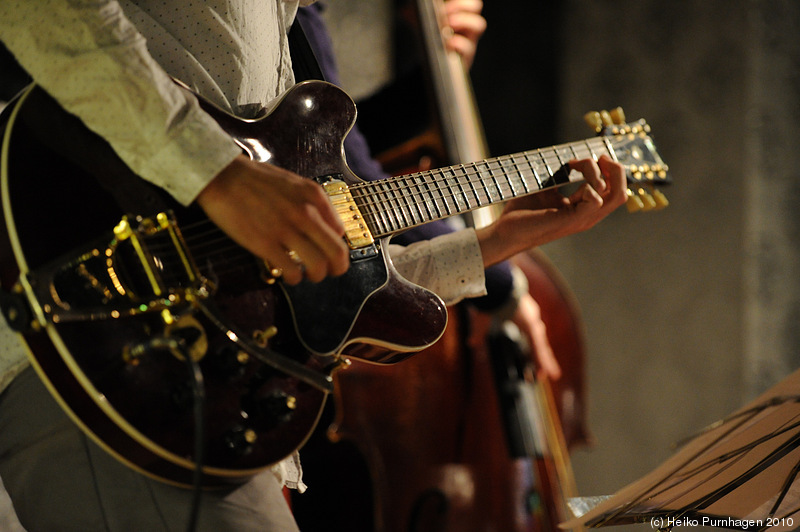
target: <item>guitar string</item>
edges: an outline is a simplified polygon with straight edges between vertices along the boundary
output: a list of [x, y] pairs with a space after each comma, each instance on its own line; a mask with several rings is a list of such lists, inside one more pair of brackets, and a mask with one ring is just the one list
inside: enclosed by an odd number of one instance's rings
[[[445, 188], [451, 188], [454, 177], [460, 178], [465, 177], [469, 179], [464, 184], [482, 183], [482, 180], [471, 180], [472, 177], [485, 175], [487, 171], [491, 173], [492, 169], [503, 170], [512, 166], [517, 171], [509, 174], [519, 176], [524, 180], [525, 169], [532, 173], [526, 177], [536, 179], [540, 169], [543, 176], [552, 177], [553, 172], [550, 167], [561, 168], [567, 161], [579, 157], [578, 151], [586, 151], [582, 155], [590, 156], [596, 160], [598, 156], [589, 143], [594, 142], [608, 154], [608, 149], [601, 139], [590, 139], [585, 141], [573, 143], [547, 149], [552, 151], [545, 153], [544, 149], [528, 151], [475, 162], [465, 163], [442, 168], [423, 171], [376, 181], [367, 181], [351, 186], [351, 188], [363, 188], [388, 182], [395, 183], [421, 177], [433, 177], [434, 179], [399, 186], [399, 190], [411, 190], [422, 185], [437, 185], [443, 183]], [[570, 151], [570, 157], [565, 158], [558, 154], [558, 149]], [[512, 165], [504, 165], [507, 161], [512, 161]]]
[[[360, 200], [359, 205], [366, 211], [361, 213], [368, 222], [372, 222], [371, 230], [382, 224], [385, 229], [378, 234], [387, 234], [410, 227], [516, 197], [544, 190], [540, 176], [547, 182], [555, 172], [550, 168], [557, 165], [556, 171], [566, 163], [564, 158], [557, 153], [553, 156], [542, 155], [542, 150], [534, 150], [480, 162], [457, 165], [441, 169], [429, 170], [392, 178], [355, 184], [349, 188]], [[570, 160], [578, 157], [576, 146], [588, 145], [588, 155], [596, 160], [598, 156], [588, 144], [590, 140], [569, 145], [573, 156], [566, 159]], [[498, 183], [494, 170], [501, 170], [503, 180]], [[485, 186], [487, 173], [494, 182], [493, 186]], [[504, 165], [508, 160], [513, 163], [514, 172], [507, 171], [512, 165]], [[500, 196], [499, 200], [492, 200], [492, 190]], [[375, 206], [386, 206], [377, 212]], [[420, 219], [416, 220], [415, 209], [420, 215]], [[470, 197], [475, 201], [475, 205], [470, 205]], [[448, 199], [455, 208], [448, 206]], [[600, 145], [608, 152], [604, 143]], [[408, 224], [408, 218], [412, 218], [412, 223]], [[481, 184], [480, 190], [474, 184]], [[441, 200], [445, 206], [438, 205]]]
[[[577, 158], [579, 149], [588, 151], [587, 155], [598, 158], [591, 144], [609, 151], [602, 137], [563, 145], [547, 149], [531, 150], [474, 163], [469, 163], [419, 172], [383, 180], [356, 183], [349, 188], [361, 209], [364, 220], [376, 231], [381, 224], [391, 232], [437, 219], [443, 218], [481, 206], [485, 200], [480, 198], [477, 184], [481, 184], [486, 198], [492, 203], [543, 190], [539, 180], [539, 175], [547, 180], [553, 177], [552, 165], [564, 166], [564, 158], [557, 153], [557, 149], [570, 150], [572, 155], [569, 159]], [[239, 247], [208, 219], [183, 227], [184, 236], [197, 259], [228, 252]], [[498, 182], [492, 170], [505, 170], [504, 181]], [[494, 187], [485, 187], [487, 173], [494, 181]], [[518, 177], [518, 187], [525, 191], [515, 191], [512, 177]], [[495, 191], [501, 199], [493, 202], [491, 190]], [[219, 238], [210, 241], [208, 236], [219, 232]], [[469, 195], [475, 199], [477, 205], [469, 205]], [[215, 247], [209, 251], [196, 252], [199, 248]], [[374, 212], [376, 206], [385, 206], [380, 213]], [[466, 209], [459, 205], [459, 198], [468, 205]], [[454, 213], [447, 203], [448, 199], [456, 208]], [[225, 247], [217, 248], [213, 244], [225, 242]], [[446, 203], [443, 207], [437, 204], [440, 200]], [[376, 232], [380, 235], [387, 234], [385, 230]], [[514, 167], [514, 172], [507, 172], [510, 166]], [[154, 245], [153, 250], [159, 252], [158, 246]], [[415, 206], [420, 218], [413, 212]], [[405, 206], [398, 203], [404, 199]], [[512, 165], [502, 165], [510, 161]]]

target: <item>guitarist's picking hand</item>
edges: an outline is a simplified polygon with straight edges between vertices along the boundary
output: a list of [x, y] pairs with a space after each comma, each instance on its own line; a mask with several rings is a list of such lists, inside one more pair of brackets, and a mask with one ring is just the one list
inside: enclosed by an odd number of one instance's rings
[[234, 240], [252, 253], [268, 262], [271, 267], [282, 269], [284, 282], [295, 284], [305, 278], [317, 283], [329, 275], [342, 275], [349, 267], [349, 253], [343, 239], [344, 227], [321, 187], [314, 182], [272, 165], [253, 161], [242, 154], [214, 178], [196, 199], [211, 220]]
[[589, 229], [625, 202], [627, 185], [624, 167], [604, 155], [596, 162], [591, 159], [569, 161], [570, 168], [583, 174], [585, 181], [570, 197], [565, 197], [554, 189], [509, 201], [500, 217], [492, 224], [477, 231], [485, 266], [495, 264], [525, 250], [550, 242], [559, 238]]

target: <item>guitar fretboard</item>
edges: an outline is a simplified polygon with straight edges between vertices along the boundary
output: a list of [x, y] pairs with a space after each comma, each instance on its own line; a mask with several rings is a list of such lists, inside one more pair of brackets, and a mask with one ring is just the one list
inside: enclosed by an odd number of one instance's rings
[[579, 174], [569, 172], [565, 164], [572, 159], [592, 158], [596, 160], [603, 154], [613, 155], [613, 149], [604, 136], [587, 140], [513, 154], [472, 163], [419, 172], [355, 185], [350, 189], [373, 236], [378, 237], [387, 236], [421, 224], [455, 215], [582, 179]]

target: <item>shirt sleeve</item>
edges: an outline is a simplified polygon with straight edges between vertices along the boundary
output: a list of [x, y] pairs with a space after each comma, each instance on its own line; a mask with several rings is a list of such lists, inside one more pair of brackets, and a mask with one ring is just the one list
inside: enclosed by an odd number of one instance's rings
[[486, 293], [483, 260], [479, 244], [474, 229], [465, 229], [426, 240], [417, 242], [406, 246], [390, 246], [390, 255], [397, 270], [403, 277], [432, 291], [441, 297], [447, 305], [453, 305], [466, 298], [482, 296]]
[[87, 127], [106, 139], [122, 160], [139, 176], [163, 188], [184, 205], [190, 203], [211, 180], [241, 152], [235, 143], [210, 116], [201, 110], [194, 96], [179, 88], [148, 53], [144, 38], [127, 19], [116, 0], [53, 0], [33, 2], [29, 0], [0, 0], [0, 38], [32, 78], [66, 110], [80, 118]]

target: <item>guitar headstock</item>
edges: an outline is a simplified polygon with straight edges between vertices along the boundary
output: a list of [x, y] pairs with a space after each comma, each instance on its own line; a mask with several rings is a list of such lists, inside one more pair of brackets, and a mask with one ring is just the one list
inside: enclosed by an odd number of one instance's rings
[[629, 212], [656, 210], [666, 207], [670, 202], [659, 188], [671, 183], [668, 166], [662, 160], [650, 135], [650, 127], [643, 118], [634, 122], [626, 123], [623, 110], [618, 107], [612, 111], [590, 112], [585, 115], [585, 120], [598, 134], [605, 137], [611, 151], [615, 154], [617, 161], [625, 167], [628, 181], [627, 200], [626, 206]]

